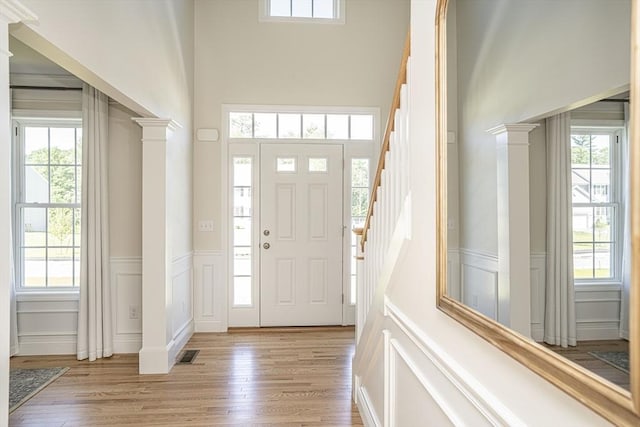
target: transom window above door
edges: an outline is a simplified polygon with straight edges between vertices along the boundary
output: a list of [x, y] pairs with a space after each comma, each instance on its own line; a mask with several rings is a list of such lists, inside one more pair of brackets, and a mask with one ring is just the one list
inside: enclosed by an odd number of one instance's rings
[[297, 22], [328, 23], [341, 24], [345, 22], [344, 15], [344, 0], [261, 0], [261, 6], [260, 21], [267, 22]]
[[229, 138], [234, 139], [293, 139], [316, 140], [349, 140], [370, 141], [374, 140], [374, 115], [365, 113], [302, 113], [260, 112], [229, 112]]

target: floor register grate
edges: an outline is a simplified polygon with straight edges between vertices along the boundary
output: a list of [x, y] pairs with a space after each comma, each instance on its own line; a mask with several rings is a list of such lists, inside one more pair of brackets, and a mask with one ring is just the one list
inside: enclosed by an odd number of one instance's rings
[[192, 364], [196, 358], [200, 350], [184, 350], [178, 359], [177, 364]]

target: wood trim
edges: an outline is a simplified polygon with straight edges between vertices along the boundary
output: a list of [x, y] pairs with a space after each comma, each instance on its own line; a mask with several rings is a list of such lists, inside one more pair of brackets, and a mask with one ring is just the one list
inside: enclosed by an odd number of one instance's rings
[[371, 219], [373, 215], [374, 207], [377, 197], [377, 190], [381, 183], [381, 176], [385, 166], [385, 156], [390, 147], [390, 138], [391, 134], [395, 128], [395, 112], [400, 106], [400, 94], [402, 86], [407, 82], [407, 64], [410, 53], [410, 29], [405, 40], [400, 68], [396, 82], [395, 88], [383, 141], [380, 152], [378, 164], [374, 180], [372, 186], [370, 201], [364, 226], [361, 239], [361, 247], [364, 252], [364, 245], [367, 239], [367, 234], [371, 224]]
[[484, 316], [446, 295], [447, 263], [447, 233], [446, 220], [447, 216], [446, 155], [447, 142], [446, 121], [446, 15], [448, 0], [438, 0], [436, 14], [436, 107], [437, 147], [436, 151], [437, 205], [436, 220], [437, 252], [436, 271], [438, 308], [516, 360], [616, 425], [640, 425], [640, 355], [638, 344], [640, 340], [640, 293], [637, 288], [640, 281], [640, 198], [638, 194], [640, 187], [640, 109], [636, 109], [637, 92], [640, 87], [640, 36], [638, 27], [640, 20], [639, 0], [632, 0], [631, 99], [631, 173], [632, 199], [631, 228], [633, 258], [630, 333], [634, 345], [630, 345], [631, 371], [631, 393], [624, 390], [523, 336]]

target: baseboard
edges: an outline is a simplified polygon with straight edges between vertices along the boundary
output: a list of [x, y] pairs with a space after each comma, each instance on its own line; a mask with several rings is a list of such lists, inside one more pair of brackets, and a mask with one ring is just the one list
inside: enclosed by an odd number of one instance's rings
[[534, 341], [539, 342], [543, 341], [544, 337], [544, 328], [540, 325], [532, 325], [531, 330], [532, 338]]
[[114, 339], [113, 345], [115, 354], [124, 354], [137, 353], [141, 350], [142, 344], [142, 334], [131, 334], [131, 336], [126, 338], [119, 336]]
[[616, 340], [620, 338], [620, 331], [616, 324], [607, 324], [599, 326], [595, 325], [579, 324], [577, 326], [577, 341], [600, 340]]
[[173, 365], [174, 365], [178, 355], [183, 348], [187, 343], [192, 336], [194, 332], [194, 323], [191, 319], [176, 335], [170, 344], [168, 349], [169, 371]]
[[33, 356], [56, 355], [75, 355], [77, 352], [77, 339], [75, 335], [31, 335], [27, 336], [21, 336], [19, 339], [18, 353], [15, 355], [22, 356]]
[[369, 396], [364, 387], [359, 387], [357, 394], [358, 396], [357, 401], [357, 405], [363, 422], [366, 427], [378, 427], [382, 425], [379, 420], [374, 411]]

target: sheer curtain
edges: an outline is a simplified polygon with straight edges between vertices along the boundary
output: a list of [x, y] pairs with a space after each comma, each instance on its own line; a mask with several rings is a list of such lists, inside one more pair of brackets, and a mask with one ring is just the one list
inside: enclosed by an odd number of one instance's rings
[[576, 345], [575, 297], [573, 271], [572, 224], [571, 172], [570, 117], [569, 113], [563, 113], [546, 119], [547, 161], [547, 195], [546, 272], [544, 341], [553, 345], [560, 345], [564, 347]]
[[631, 247], [630, 224], [630, 189], [629, 150], [630, 144], [628, 139], [629, 131], [629, 103], [624, 103], [625, 125], [625, 135], [623, 139], [621, 158], [622, 178], [622, 186], [623, 229], [624, 233], [622, 259], [622, 270], [621, 274], [622, 278], [621, 301], [620, 326], [620, 336], [628, 340], [629, 338], [629, 311], [631, 276]]
[[113, 352], [112, 337], [111, 300], [109, 273], [109, 232], [108, 209], [108, 133], [108, 96], [85, 84], [83, 88], [82, 184], [80, 297], [78, 323], [77, 358], [93, 360], [111, 356]]

